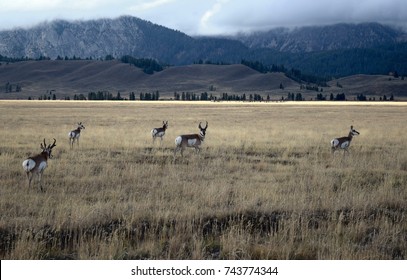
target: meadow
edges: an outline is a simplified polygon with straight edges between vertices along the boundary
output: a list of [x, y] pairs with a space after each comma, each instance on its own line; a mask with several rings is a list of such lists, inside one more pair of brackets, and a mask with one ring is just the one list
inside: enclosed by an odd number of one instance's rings
[[[407, 103], [370, 103], [288, 102], [282, 103], [154, 102], [0, 101], [1, 131], [0, 140], [0, 259], [282, 259], [352, 259], [407, 259]], [[45, 137], [47, 143], [57, 140], [42, 181], [44, 192], [40, 191], [37, 180], [29, 189], [22, 163], [28, 156], [41, 152], [40, 144]], [[199, 155], [190, 149], [174, 157], [175, 137], [182, 134], [199, 132], [198, 123], [209, 122], [205, 142]], [[340, 151], [331, 155], [330, 142], [332, 138], [347, 135], [352, 124], [361, 134], [353, 139], [348, 155]], [[79, 146], [69, 147], [68, 134], [80, 121], [84, 124]], [[169, 127], [162, 143], [158, 140], [153, 144], [150, 132], [152, 128], [161, 126], [164, 120], [168, 121]]]

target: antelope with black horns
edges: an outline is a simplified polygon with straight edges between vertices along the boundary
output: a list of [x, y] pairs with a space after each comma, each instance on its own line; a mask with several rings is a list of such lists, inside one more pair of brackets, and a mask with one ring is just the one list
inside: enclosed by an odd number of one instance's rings
[[154, 128], [152, 129], [151, 133], [153, 140], [153, 144], [158, 136], [161, 140], [160, 143], [162, 144], [163, 137], [165, 134], [166, 130], [168, 127], [168, 121], [163, 121], [163, 126], [158, 128]]
[[200, 129], [200, 133], [198, 134], [187, 134], [176, 137], [175, 141], [176, 147], [174, 151], [174, 159], [176, 154], [179, 151], [181, 151], [181, 155], [183, 156], [183, 152], [186, 147], [196, 148], [195, 149], [197, 153], [200, 151], [200, 147], [202, 144], [205, 138], [206, 132], [207, 127], [208, 129], [208, 123], [206, 120], [206, 126], [202, 127], [200, 122], [198, 128]]
[[68, 135], [69, 137], [70, 147], [73, 148], [74, 143], [76, 140], [79, 147], [79, 140], [82, 128], [83, 129], [85, 129], [84, 124], [83, 126], [82, 122], [79, 122], [78, 125], [77, 129], [71, 131]]
[[352, 127], [354, 126], [351, 126], [350, 129], [348, 136], [341, 137], [332, 139], [331, 142], [331, 150], [333, 154], [336, 150], [339, 150], [341, 149], [345, 152], [349, 152], [348, 149], [351, 143], [353, 137], [358, 135], [361, 134]]
[[33, 179], [34, 174], [37, 174], [40, 188], [41, 192], [43, 189], [41, 183], [41, 178], [44, 171], [47, 166], [47, 160], [52, 157], [51, 152], [52, 154], [52, 150], [56, 145], [56, 140], [54, 137], [54, 141], [53, 144], [46, 145], [45, 138], [43, 143], [41, 143], [41, 147], [42, 151], [41, 153], [31, 157], [29, 157], [25, 160], [24, 160], [22, 164], [23, 168], [26, 173], [28, 181], [28, 186], [30, 189], [32, 179]]

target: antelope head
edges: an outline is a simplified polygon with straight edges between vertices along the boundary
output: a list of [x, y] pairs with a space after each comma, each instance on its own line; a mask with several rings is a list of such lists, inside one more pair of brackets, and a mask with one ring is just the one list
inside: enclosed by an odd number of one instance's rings
[[208, 123], [206, 120], [206, 126], [204, 128], [201, 126], [201, 122], [200, 122], [198, 127], [200, 130], [200, 132], [201, 136], [205, 137], [206, 133], [206, 129], [208, 128]]
[[163, 121], [163, 127], [162, 127], [165, 131], [168, 127], [168, 121]]
[[349, 136], [356, 136], [360, 134], [360, 133], [353, 128], [353, 124], [350, 128]]
[[52, 154], [52, 150], [56, 145], [56, 140], [54, 137], [54, 141], [53, 143], [48, 145], [48, 147], [45, 141], [45, 137], [43, 143], [41, 143], [41, 145], [42, 153], [46, 153], [48, 156], [48, 158], [52, 158], [51, 152]]
[[78, 130], [85, 129], [84, 124], [83, 126], [82, 122], [79, 122], [78, 125], [78, 129], [77, 127]]

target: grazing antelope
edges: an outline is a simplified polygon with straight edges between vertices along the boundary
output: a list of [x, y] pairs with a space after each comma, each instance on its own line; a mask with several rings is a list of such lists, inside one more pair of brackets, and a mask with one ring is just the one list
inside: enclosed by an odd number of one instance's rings
[[343, 149], [345, 154], [345, 151], [348, 152], [348, 147], [349, 147], [353, 137], [354, 136], [361, 134], [352, 127], [354, 126], [351, 126], [350, 129], [348, 136], [341, 137], [339, 138], [335, 138], [331, 140], [331, 146], [332, 152], [333, 154], [336, 150]]
[[168, 121], [163, 122], [163, 126], [159, 128], [156, 128], [152, 129], [151, 133], [153, 138], [153, 143], [154, 143], [156, 138], [159, 137], [161, 138], [161, 142], [159, 143], [162, 143], [162, 138], [165, 134], [166, 130], [168, 127]]
[[73, 148], [73, 146], [76, 139], [78, 146], [79, 144], [79, 140], [80, 134], [82, 129], [86, 129], [85, 128], [81, 121], [78, 125], [77, 129], [73, 130], [74, 131], [69, 132], [68, 137], [69, 135], [69, 140], [71, 148]]
[[24, 169], [26, 172], [28, 180], [28, 187], [30, 188], [32, 180], [35, 172], [38, 175], [39, 183], [41, 191], [43, 191], [43, 189], [41, 183], [41, 179], [43, 172], [47, 166], [47, 160], [52, 157], [51, 154], [52, 150], [56, 145], [56, 140], [55, 138], [53, 144], [46, 145], [45, 138], [43, 145], [41, 142], [41, 147], [42, 151], [41, 153], [32, 157], [30, 157], [25, 160], [24, 160], [22, 165]]
[[175, 141], [176, 147], [174, 151], [174, 159], [178, 150], [182, 151], [181, 152], [182, 157], [183, 155], [183, 150], [187, 147], [195, 148], [195, 149], [197, 153], [200, 151], [200, 147], [203, 142], [205, 138], [206, 132], [207, 127], [208, 129], [208, 122], [206, 122], [206, 126], [203, 128], [200, 122], [198, 128], [200, 129], [200, 133], [199, 134], [195, 134], [181, 135], [177, 137], [176, 137]]

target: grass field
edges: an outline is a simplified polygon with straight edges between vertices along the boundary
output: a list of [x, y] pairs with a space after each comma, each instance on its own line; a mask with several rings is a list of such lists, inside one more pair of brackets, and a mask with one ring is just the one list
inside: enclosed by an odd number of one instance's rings
[[[407, 103], [301, 103], [128, 102], [0, 101], [0, 112], [3, 129], [0, 138], [0, 259], [407, 259]], [[45, 192], [40, 191], [36, 180], [30, 190], [21, 164], [26, 157], [40, 152], [40, 144], [44, 138], [50, 143], [54, 137], [57, 142], [42, 181]], [[209, 122], [205, 142], [199, 156], [191, 149], [173, 159], [174, 139], [180, 134], [199, 132], [198, 123]], [[331, 138], [347, 135], [351, 124], [361, 133], [352, 140], [349, 154], [331, 154], [330, 143]], [[87, 127], [82, 133], [79, 147], [69, 148], [68, 133], [80, 121]], [[153, 145], [150, 130], [161, 125], [163, 120], [168, 120], [169, 126], [161, 146], [159, 140]]]

